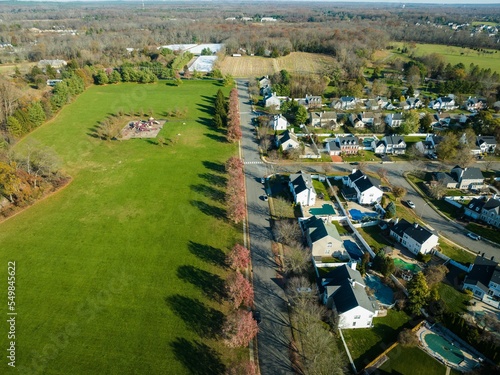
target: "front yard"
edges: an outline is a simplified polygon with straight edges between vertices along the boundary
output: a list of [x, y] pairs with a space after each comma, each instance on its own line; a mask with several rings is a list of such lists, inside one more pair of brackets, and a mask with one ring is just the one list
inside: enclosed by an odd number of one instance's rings
[[387, 317], [374, 318], [374, 327], [363, 329], [350, 329], [341, 331], [343, 334], [357, 369], [360, 370], [364, 367], [379, 355], [389, 346], [396, 341], [399, 331], [409, 323], [410, 317], [404, 311], [388, 310]]
[[459, 313], [463, 313], [467, 311], [466, 303], [470, 301], [470, 296], [463, 292], [459, 291], [452, 286], [443, 282], [438, 284], [438, 289], [440, 297], [446, 304], [447, 308], [450, 312]]
[[491, 229], [485, 226], [479, 224], [473, 223], [469, 223], [466, 227], [468, 230], [483, 237], [492, 241], [500, 244], [500, 231], [499, 231], [495, 229]]
[[474, 263], [475, 255], [468, 252], [457, 247], [452, 245], [441, 237], [440, 236], [439, 244], [440, 252], [456, 261], [465, 264], [470, 263]]

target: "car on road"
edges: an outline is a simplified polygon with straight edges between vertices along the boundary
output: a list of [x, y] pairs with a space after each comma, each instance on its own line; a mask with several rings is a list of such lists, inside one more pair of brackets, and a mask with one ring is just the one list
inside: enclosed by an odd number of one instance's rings
[[410, 200], [409, 200], [406, 202], [408, 206], [409, 207], [413, 209], [417, 208], [416, 207], [416, 205]]
[[256, 310], [254, 310], [253, 313], [253, 319], [258, 323], [256, 324], [260, 324], [262, 320], [260, 311]]
[[466, 234], [468, 235], [467, 236], [472, 239], [478, 241], [481, 239], [481, 236], [478, 235], [474, 233], [470, 232]]
[[260, 181], [261, 181], [262, 185], [263, 184], [265, 183], [265, 179], [263, 176]]
[[268, 201], [268, 197], [265, 193], [265, 195], [263, 195], [263, 200], [267, 202]]

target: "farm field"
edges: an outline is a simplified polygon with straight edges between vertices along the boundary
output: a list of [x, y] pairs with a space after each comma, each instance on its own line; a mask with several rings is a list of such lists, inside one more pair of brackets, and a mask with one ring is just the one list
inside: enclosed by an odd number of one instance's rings
[[320, 74], [329, 64], [333, 64], [334, 59], [329, 56], [319, 54], [300, 52], [293, 52], [284, 57], [274, 58], [255, 56], [244, 56], [238, 57], [226, 56], [218, 64], [223, 74], [230, 74], [235, 77], [255, 77], [272, 74], [284, 69], [291, 73]]
[[[73, 103], [65, 107], [55, 119], [34, 131], [19, 147], [30, 141], [50, 146], [59, 154], [73, 181], [63, 190], [0, 224], [0, 257], [3, 265], [0, 277], [7, 280], [7, 262], [16, 261], [17, 355], [16, 367], [19, 373], [70, 374], [203, 374], [224, 372], [224, 364], [245, 352], [227, 350], [216, 340], [215, 332], [222, 322], [227, 307], [220, 301], [226, 270], [223, 266], [224, 254], [240, 237], [240, 230], [224, 219], [224, 161], [236, 152], [235, 147], [226, 143], [223, 136], [211, 128], [211, 101], [220, 85], [207, 81], [191, 81], [176, 87], [161, 82], [149, 85], [127, 84], [91, 87]], [[93, 137], [94, 126], [111, 113], [153, 109], [155, 117], [161, 118], [164, 112], [177, 106], [189, 108], [187, 118], [167, 121], [159, 135], [175, 140], [175, 144], [162, 147], [147, 139], [106, 142]], [[8, 375], [7, 360], [0, 364], [0, 373]], [[2, 346], [8, 349], [6, 333], [0, 340]]]
[[[464, 48], [452, 46], [446, 46], [435, 44], [421, 44], [417, 43], [414, 54], [418, 56], [428, 55], [433, 53], [437, 53], [443, 56], [450, 64], [454, 65], [462, 62], [467, 68], [472, 63], [486, 69], [490, 68], [493, 71], [500, 72], [500, 53], [495, 50], [487, 50], [494, 53], [487, 54], [468, 48]], [[393, 42], [390, 44], [395, 46], [394, 55], [402, 55], [395, 50], [403, 47], [404, 43], [397, 42]]]

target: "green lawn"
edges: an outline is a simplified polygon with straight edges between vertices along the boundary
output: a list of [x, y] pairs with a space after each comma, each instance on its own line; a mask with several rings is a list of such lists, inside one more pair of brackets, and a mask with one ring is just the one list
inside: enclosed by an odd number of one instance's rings
[[[445, 58], [446, 62], [455, 65], [459, 63], [463, 63], [468, 68], [471, 63], [477, 65], [481, 68], [487, 69], [489, 68], [493, 71], [499, 71], [500, 61], [500, 54], [495, 50], [486, 50], [493, 53], [486, 54], [469, 48], [465, 48], [435, 44], [423, 44], [417, 43], [415, 50], [411, 50], [415, 56], [420, 56], [429, 55], [433, 53], [437, 53], [441, 55]], [[403, 43], [396, 43], [390, 43], [398, 48], [403, 46]]]
[[466, 227], [469, 231], [473, 232], [481, 236], [497, 243], [500, 244], [500, 232], [496, 229], [491, 229], [485, 226], [474, 223], [469, 223]]
[[473, 263], [476, 256], [453, 245], [448, 242], [441, 237], [439, 243], [440, 252], [456, 261], [466, 264], [467, 263]]
[[370, 226], [372, 227], [357, 228], [358, 232], [361, 234], [364, 239], [368, 244], [368, 245], [374, 249], [381, 249], [386, 246], [391, 246], [392, 244], [389, 238], [388, 238], [382, 234], [382, 230], [377, 226]]
[[449, 311], [459, 313], [464, 313], [467, 309], [465, 303], [470, 300], [470, 296], [462, 292], [457, 290], [452, 286], [442, 282], [438, 284], [438, 289], [440, 297], [446, 304]]
[[[149, 85], [127, 84], [91, 87], [72, 104], [65, 107], [54, 120], [34, 131], [28, 138], [52, 147], [62, 158], [65, 169], [74, 179], [66, 188], [0, 225], [1, 279], [7, 279], [7, 261], [17, 261], [17, 366], [20, 372], [52, 374], [158, 374], [223, 373], [228, 358], [243, 354], [224, 349], [216, 339], [215, 332], [221, 323], [226, 307], [219, 302], [227, 270], [222, 267], [225, 252], [241, 237], [240, 230], [224, 219], [223, 193], [225, 181], [223, 162], [236, 151], [235, 147], [226, 143], [222, 134], [211, 129], [211, 100], [220, 86], [212, 82], [186, 81], [177, 88], [162, 82]], [[112, 112], [152, 108], [159, 119], [165, 111], [177, 107], [189, 107], [187, 118], [167, 122], [160, 134], [166, 138], [177, 139], [175, 145], [160, 147], [150, 140], [102, 141], [91, 136], [94, 126]], [[3, 347], [8, 347], [6, 333], [0, 341]], [[6, 374], [6, 360], [0, 366]]]
[[364, 329], [348, 329], [342, 331], [348, 347], [350, 351], [357, 369], [360, 370], [364, 367], [379, 355], [389, 346], [397, 340], [397, 336], [401, 328], [410, 321], [410, 317], [403, 311], [388, 310], [388, 316], [374, 319], [374, 327]]
[[[379, 372], [381, 375], [392, 374], [397, 375], [401, 374], [408, 375], [444, 375], [446, 372], [446, 367], [442, 364], [417, 347], [410, 347], [406, 348], [398, 345], [387, 354], [388, 360], [379, 368]], [[458, 372], [452, 371], [451, 374], [459, 374]]]

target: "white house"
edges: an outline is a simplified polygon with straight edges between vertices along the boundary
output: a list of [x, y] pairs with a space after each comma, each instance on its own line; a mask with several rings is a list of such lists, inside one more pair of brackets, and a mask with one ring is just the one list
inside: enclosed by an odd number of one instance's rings
[[292, 194], [293, 194], [295, 203], [304, 206], [312, 206], [315, 204], [316, 196], [317, 195], [313, 185], [311, 175], [299, 171], [297, 174], [290, 175], [289, 187]]
[[292, 131], [287, 130], [277, 137], [277, 141], [276, 143], [277, 147], [281, 147], [283, 151], [286, 151], [291, 149], [295, 149], [300, 147], [300, 144], [295, 133]]
[[404, 154], [406, 150], [406, 144], [402, 136], [385, 136], [380, 140], [376, 140], [372, 141], [372, 147], [376, 155], [393, 154]]
[[438, 245], [438, 237], [427, 229], [416, 223], [412, 224], [402, 218], [398, 223], [393, 226], [390, 231], [390, 235], [394, 238], [415, 255], [419, 253], [424, 254], [428, 253]]
[[486, 201], [482, 199], [478, 198], [474, 198], [465, 206], [464, 207], [464, 215], [468, 216], [476, 220], [480, 219], [480, 218], [484, 204], [485, 205]]
[[495, 136], [483, 136], [479, 135], [476, 139], [477, 150], [481, 153], [494, 153], [496, 149], [497, 144]]
[[477, 256], [473, 265], [470, 265], [469, 272], [465, 278], [463, 286], [463, 289], [472, 291], [474, 297], [491, 305], [498, 307], [500, 299], [500, 268], [498, 263], [480, 256]]
[[487, 107], [487, 103], [486, 99], [482, 98], [470, 97], [465, 101], [464, 106], [464, 108], [469, 111], [473, 112], [474, 111], [478, 111]]
[[318, 111], [310, 112], [310, 125], [317, 127], [327, 127], [331, 129], [334, 129], [338, 127], [337, 118], [337, 113], [335, 112]]
[[382, 190], [378, 188], [378, 181], [375, 179], [365, 175], [362, 171], [354, 169], [352, 173], [345, 179], [347, 186], [354, 189], [358, 203], [361, 204], [370, 205], [376, 203], [380, 203], [383, 194]]
[[377, 316], [378, 310], [378, 304], [374, 301], [370, 300], [366, 292], [366, 285], [360, 273], [355, 269], [356, 263], [349, 263], [349, 264], [333, 268], [322, 280], [322, 296], [323, 302], [327, 307], [336, 310], [339, 318], [338, 327], [343, 329], [366, 328], [372, 327], [373, 322], [373, 318]]
[[450, 95], [445, 97], [441, 97], [436, 100], [430, 102], [429, 107], [436, 110], [452, 110], [458, 108], [454, 99], [453, 96]]
[[436, 152], [436, 148], [439, 143], [443, 140], [443, 136], [439, 136], [434, 134], [427, 134], [427, 135], [424, 141], [420, 141], [416, 143], [416, 147], [423, 155], [433, 154]]
[[345, 96], [335, 100], [331, 102], [331, 107], [337, 109], [346, 110], [350, 110], [354, 109], [357, 103], [357, 99], [355, 97]]
[[401, 126], [403, 122], [403, 115], [402, 113], [398, 113], [394, 114], [390, 113], [385, 118], [385, 123], [389, 126], [393, 128]]
[[349, 255], [346, 250], [335, 225], [334, 225], [329, 221], [323, 221], [320, 217], [313, 216], [301, 222], [301, 227], [304, 233], [313, 258], [316, 261], [321, 261], [323, 257], [335, 257], [341, 259], [350, 259]]
[[275, 92], [274, 92], [270, 95], [268, 95], [264, 97], [264, 106], [267, 107], [275, 107], [276, 109], [280, 109], [281, 101], [281, 100], [277, 97]]
[[480, 218], [482, 221], [490, 225], [500, 228], [500, 201], [495, 198], [490, 198], [482, 207]]
[[280, 115], [274, 115], [271, 119], [269, 123], [269, 126], [275, 131], [281, 131], [286, 130], [288, 126], [288, 122], [284, 116]]

